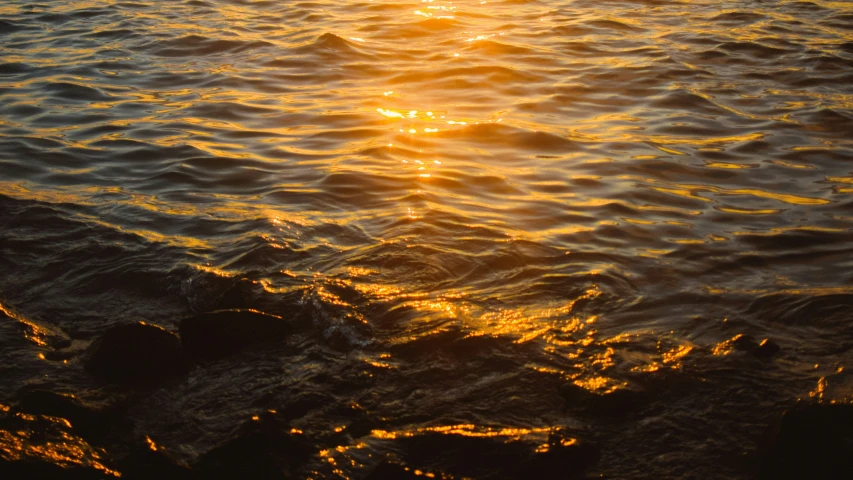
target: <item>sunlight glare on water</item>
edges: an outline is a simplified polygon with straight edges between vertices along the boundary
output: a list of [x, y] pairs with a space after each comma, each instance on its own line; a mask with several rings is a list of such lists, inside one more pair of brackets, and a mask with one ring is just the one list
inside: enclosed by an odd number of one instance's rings
[[[290, 467], [295, 478], [363, 478], [385, 458], [394, 458], [430, 474], [494, 479], [547, 451], [594, 444], [601, 458], [582, 467], [611, 478], [678, 477], [686, 464], [700, 478], [753, 478], [757, 462], [717, 460], [757, 454], [761, 426], [820, 385], [820, 401], [853, 400], [853, 383], [848, 375], [853, 275], [853, 3], [832, 1], [520, 0], [287, 2], [235, 0], [62, 0], [47, 2], [0, 2], [0, 265], [0, 312], [27, 333], [3, 355], [23, 366], [6, 375], [3, 405], [26, 383], [61, 392], [109, 394], [80, 372], [81, 347], [113, 325], [142, 319], [175, 332], [184, 316], [225, 308], [255, 309], [293, 319], [296, 333], [281, 350], [197, 368], [174, 387], [132, 400], [136, 429], [192, 463], [248, 418], [273, 409], [317, 447], [310, 461]], [[455, 445], [456, 456], [428, 455], [446, 440]], [[497, 448], [495, 457], [477, 457], [483, 448]]]

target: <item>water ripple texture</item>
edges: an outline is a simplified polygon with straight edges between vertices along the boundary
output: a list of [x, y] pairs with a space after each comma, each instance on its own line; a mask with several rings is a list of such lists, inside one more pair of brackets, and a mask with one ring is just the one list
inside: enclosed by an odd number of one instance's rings
[[[0, 406], [14, 403], [28, 387], [77, 396], [80, 401], [107, 402], [117, 394], [84, 372], [85, 352], [109, 327], [140, 320], [176, 333], [182, 317], [224, 308], [254, 309], [294, 321], [296, 331], [285, 344], [194, 367], [171, 387], [129, 395], [130, 436], [169, 448], [179, 461], [202, 466], [242, 422], [271, 410], [312, 442], [306, 462], [285, 464], [294, 478], [363, 478], [389, 468], [446, 478], [533, 478], [542, 445], [569, 449], [576, 439], [598, 452], [582, 471], [611, 478], [753, 478], [761, 466], [762, 437], [777, 415], [800, 400], [853, 402], [853, 219], [853, 4], [841, 1], [582, 0], [260, 1], [236, 0], [66, 0], [27, 2], [0, 1], [0, 352]], [[87, 457], [67, 456], [56, 465], [120, 472], [123, 457], [106, 442], [74, 437]], [[12, 433], [0, 437], [0, 450], [11, 448]]]

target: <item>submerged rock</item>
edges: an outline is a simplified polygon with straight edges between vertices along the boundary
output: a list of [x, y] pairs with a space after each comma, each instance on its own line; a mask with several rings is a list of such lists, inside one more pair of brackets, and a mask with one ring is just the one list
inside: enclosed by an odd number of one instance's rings
[[246, 279], [239, 279], [225, 291], [219, 299], [216, 305], [216, 310], [233, 309], [245, 309], [255, 304], [255, 300], [258, 296], [258, 292], [263, 289], [253, 281]]
[[623, 388], [618, 388], [606, 393], [595, 393], [570, 382], [559, 387], [559, 392], [565, 401], [568, 408], [579, 408], [592, 415], [602, 418], [621, 419], [628, 415], [636, 414], [647, 407], [651, 400], [650, 396], [647, 392]]
[[159, 382], [185, 372], [188, 365], [178, 337], [162, 328], [142, 322], [115, 326], [106, 331], [91, 347], [85, 365], [86, 370], [111, 383], [126, 384], [146, 384]]
[[314, 455], [315, 450], [299, 432], [290, 429], [289, 425], [274, 412], [270, 411], [255, 417], [241, 427], [235, 437], [201, 456], [192, 469], [195, 478], [204, 479], [240, 478], [270, 480], [298, 478], [294, 472]]
[[238, 352], [250, 346], [275, 344], [287, 339], [292, 330], [291, 324], [283, 318], [254, 310], [221, 310], [184, 318], [180, 324], [180, 335], [184, 348], [196, 358], [204, 360], [215, 360]]
[[759, 358], [770, 358], [776, 355], [780, 350], [781, 352], [781, 347], [777, 343], [770, 339], [765, 338], [753, 349], [751, 353], [755, 356]]
[[713, 352], [716, 355], [727, 355], [734, 352], [748, 354], [761, 359], [769, 359], [776, 355], [782, 348], [773, 340], [766, 338], [759, 342], [749, 335], [745, 334], [738, 334], [730, 339], [720, 343], [714, 347]]
[[772, 445], [761, 460], [759, 475], [759, 479], [799, 478], [833, 480], [849, 477], [853, 471], [853, 404], [811, 404], [797, 407], [785, 413], [781, 420]]

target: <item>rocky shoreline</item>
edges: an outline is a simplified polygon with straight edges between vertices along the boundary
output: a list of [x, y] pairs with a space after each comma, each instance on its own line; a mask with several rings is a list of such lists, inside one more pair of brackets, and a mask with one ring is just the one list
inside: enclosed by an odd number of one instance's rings
[[[92, 406], [70, 395], [27, 386], [20, 390], [13, 405], [0, 405], [0, 478], [98, 479], [120, 478], [206, 479], [227, 478], [284, 479], [306, 477], [305, 467], [322, 451], [337, 444], [334, 438], [309, 438], [290, 423], [293, 416], [270, 410], [248, 419], [213, 448], [188, 464], [135, 428], [128, 406], [140, 395], [178, 383], [189, 371], [248, 349], [271, 348], [284, 342], [296, 327], [285, 318], [249, 309], [230, 309], [194, 315], [180, 321], [178, 335], [156, 326], [140, 322], [112, 326], [82, 351], [54, 354], [58, 357], [79, 355], [86, 372], [115, 396], [110, 404]], [[549, 479], [584, 478], [601, 456], [597, 447], [569, 429], [553, 428], [545, 434], [543, 444], [508, 434], [475, 435], [462, 431], [423, 430], [395, 437], [397, 455], [376, 461], [364, 478], [375, 480], [403, 478], [536, 478]], [[853, 404], [804, 402], [782, 415], [770, 429], [754, 466], [759, 478], [834, 478], [853, 467]], [[648, 391], [673, 393], [664, 387], [640, 391], [622, 390], [620, 395], [596, 395], [569, 383], [558, 388], [569, 409], [579, 409], [596, 418], [623, 422], [650, 402]], [[342, 413], [352, 419], [345, 436], [383, 435], [383, 421], [355, 407]], [[735, 337], [731, 347], [764, 359], [778, 351], [778, 345]]]

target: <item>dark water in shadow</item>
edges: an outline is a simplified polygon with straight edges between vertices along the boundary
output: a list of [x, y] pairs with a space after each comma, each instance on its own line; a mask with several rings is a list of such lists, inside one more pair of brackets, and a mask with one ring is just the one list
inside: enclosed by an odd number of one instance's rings
[[[363, 478], [387, 457], [438, 476], [497, 478], [536, 475], [507, 469], [559, 430], [597, 449], [588, 475], [615, 478], [749, 478], [756, 473], [762, 440], [776, 417], [800, 399], [853, 400], [853, 146], [853, 5], [847, 2], [573, 1], [274, 2], [270, 1], [72, 1], [0, 3], [0, 304], [0, 404], [14, 404], [28, 388], [71, 394], [89, 405], [125, 404], [125, 444], [153, 442], [190, 464], [236, 434], [242, 424], [270, 410], [311, 445], [304, 461], [286, 466], [295, 478]], [[287, 342], [195, 366], [168, 387], [129, 391], [102, 384], [83, 370], [83, 350], [109, 327], [142, 319], [173, 332], [187, 315], [236, 306], [280, 315], [296, 325]], [[52, 462], [121, 469], [110, 463], [125, 454], [111, 436]], [[781, 348], [774, 353], [756, 346], [766, 337]]]

